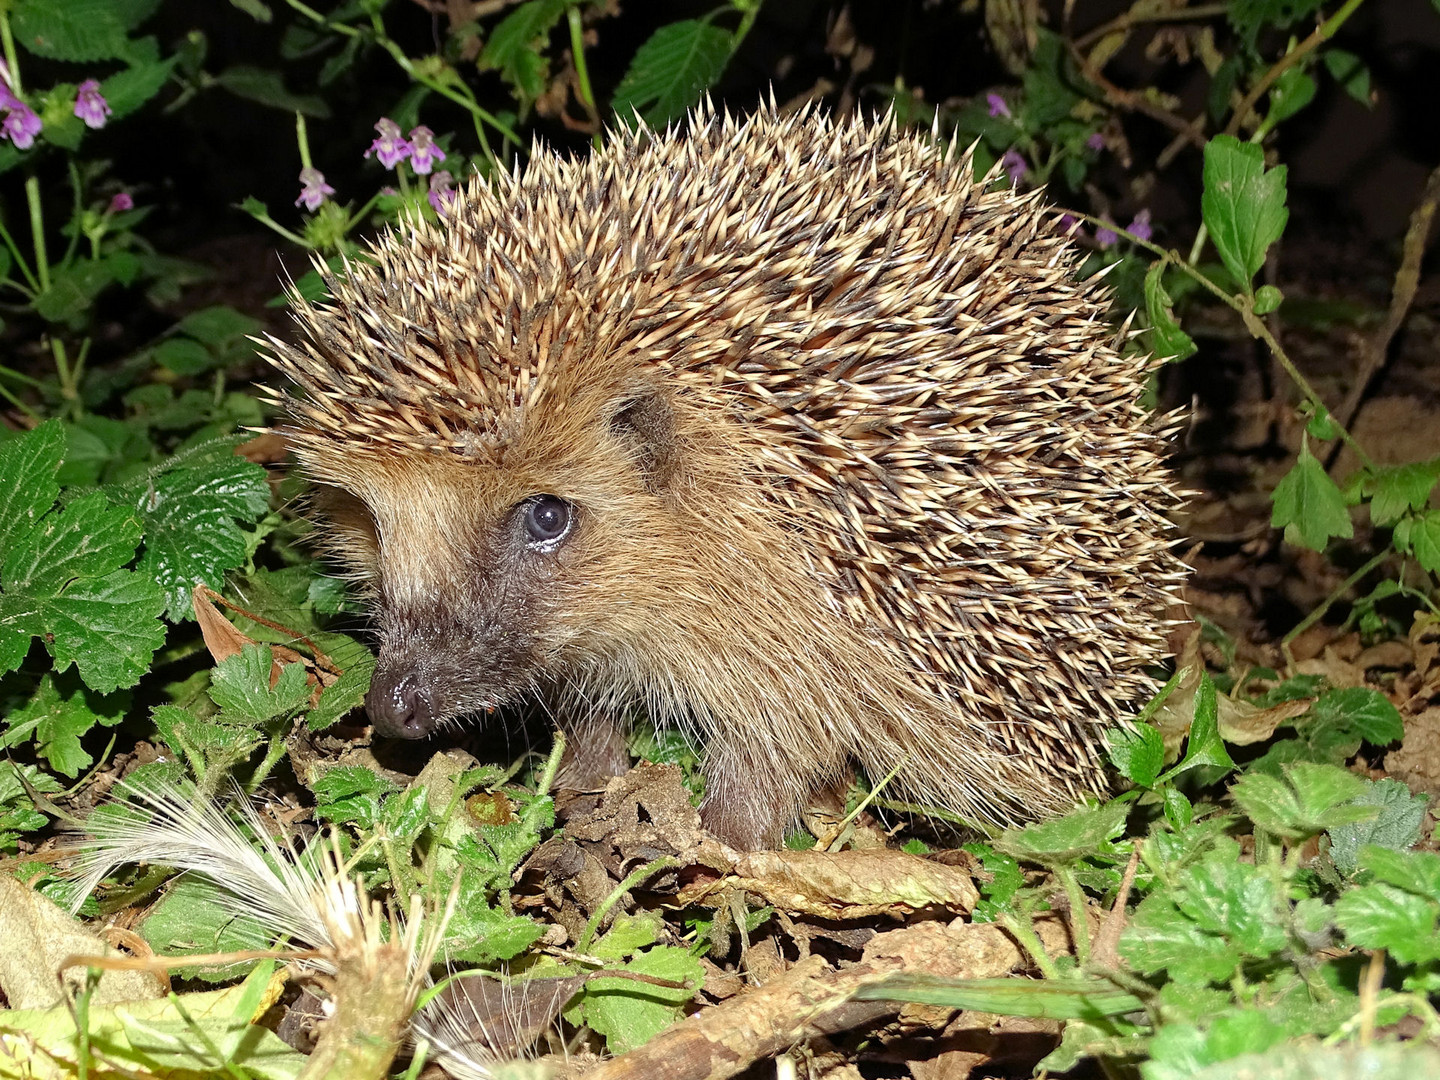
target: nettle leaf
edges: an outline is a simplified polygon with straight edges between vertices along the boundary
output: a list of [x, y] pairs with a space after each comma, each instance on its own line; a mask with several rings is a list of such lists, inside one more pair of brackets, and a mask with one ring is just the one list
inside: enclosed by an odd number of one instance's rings
[[1440, 458], [1429, 461], [1389, 467], [1377, 467], [1364, 487], [1371, 493], [1370, 509], [1372, 521], [1379, 526], [1392, 525], [1408, 511], [1422, 511], [1427, 507], [1431, 491], [1440, 479]]
[[75, 677], [47, 673], [42, 678], [34, 695], [26, 705], [11, 713], [6, 721], [7, 729], [0, 737], [0, 750], [33, 742], [39, 755], [45, 758], [55, 772], [74, 778], [93, 763], [93, 756], [81, 747], [80, 738], [96, 727], [112, 727], [122, 721], [132, 699], [128, 692], [120, 691], [102, 695], [83, 687]]
[[88, 686], [103, 693], [137, 682], [166, 634], [157, 617], [164, 601], [152, 580], [120, 568], [132, 559], [141, 531], [134, 515], [111, 504], [97, 491], [81, 496], [62, 509], [50, 509], [39, 516], [42, 498], [52, 498], [65, 435], [59, 423], [51, 422], [0, 448], [0, 503], [8, 512], [0, 531], [6, 545], [0, 571], [0, 671], [10, 671], [22, 661], [34, 636], [41, 636], [60, 671], [74, 663]]
[[1440, 903], [1416, 895], [1386, 883], [1376, 883], [1348, 890], [1340, 896], [1333, 908], [1335, 921], [1352, 945], [1367, 949], [1386, 949], [1400, 963], [1428, 963], [1440, 959]]
[[215, 83], [242, 98], [287, 112], [299, 112], [312, 119], [329, 119], [331, 108], [322, 96], [294, 93], [285, 88], [283, 75], [278, 71], [249, 65], [238, 64], [225, 69], [215, 76]]
[[163, 61], [133, 65], [103, 80], [101, 84], [101, 93], [113, 111], [109, 120], [114, 121], [136, 112], [163, 89], [178, 58], [172, 57]]
[[1075, 811], [1061, 818], [1024, 827], [1007, 829], [993, 843], [994, 849], [1020, 858], [1047, 864], [1072, 861], [1090, 854], [1123, 831], [1130, 807], [1127, 803], [1113, 802], [1099, 808]]
[[518, 915], [509, 915], [485, 902], [485, 890], [474, 886], [469, 874], [462, 878], [461, 891], [454, 914], [447, 928], [447, 939], [441, 951], [452, 964], [467, 963], [488, 964], [511, 959], [526, 950], [544, 935], [544, 927], [532, 919]]
[[703, 93], [717, 81], [729, 59], [734, 43], [731, 32], [702, 20], [685, 20], [661, 27], [638, 49], [612, 98], [612, 109], [622, 121], [628, 122], [636, 111], [649, 126], [661, 126], [682, 115], [699, 102]]
[[1277, 486], [1272, 496], [1273, 507], [1271, 526], [1285, 528], [1285, 541], [1322, 552], [1331, 537], [1350, 538], [1353, 534], [1353, 526], [1342, 493], [1309, 450], [1307, 441], [1303, 441], [1296, 463]]
[[1282, 234], [1288, 218], [1286, 206], [1286, 168], [1282, 165], [1267, 171], [1264, 167], [1264, 152], [1260, 146], [1242, 142], [1231, 135], [1218, 135], [1207, 144], [1204, 153], [1202, 211], [1204, 222], [1224, 265], [1248, 293], [1253, 276], [1262, 267], [1268, 247]]
[[1383, 746], [1400, 740], [1404, 734], [1403, 720], [1396, 706], [1380, 691], [1364, 687], [1330, 689], [1317, 700], [1310, 713], [1313, 723], [1318, 726], [1342, 730], [1351, 737], [1358, 737], [1376, 746]]
[[1224, 938], [1205, 932], [1181, 911], [1167, 894], [1153, 893], [1142, 900], [1121, 936], [1119, 953], [1132, 968], [1147, 975], [1163, 971], [1178, 982], [1205, 984], [1227, 980], [1243, 959], [1241, 952]]
[[1163, 273], [1166, 265], [1163, 260], [1153, 264], [1147, 272], [1144, 281], [1144, 292], [1147, 319], [1150, 325], [1151, 349], [1155, 356], [1177, 362], [1194, 354], [1198, 348], [1191, 337], [1181, 328], [1173, 313], [1172, 306], [1173, 301], [1163, 286]]
[[1109, 759], [1127, 779], [1144, 788], [1154, 784], [1164, 763], [1164, 740], [1158, 729], [1146, 724], [1133, 729], [1118, 729], [1109, 733]]
[[90, 62], [124, 57], [130, 45], [125, 25], [111, 0], [18, 0], [9, 15], [16, 42], [39, 57], [70, 62]]
[[1368, 790], [1355, 797], [1352, 802], [1357, 805], [1379, 807], [1379, 815], [1371, 821], [1348, 823], [1329, 830], [1331, 860], [1342, 874], [1351, 875], [1358, 869], [1360, 849], [1370, 845], [1397, 852], [1404, 852], [1419, 841], [1428, 803], [1424, 797], [1412, 794], [1404, 784], [1387, 778], [1370, 784]]
[[1177, 907], [1204, 931], [1227, 938], [1250, 956], [1259, 959], [1268, 958], [1286, 945], [1286, 936], [1280, 924], [1281, 905], [1275, 882], [1263, 868], [1231, 859], [1211, 857], [1184, 870], [1176, 896]]
[[311, 785], [317, 801], [316, 813], [318, 817], [333, 824], [355, 823], [363, 830], [372, 829], [382, 816], [382, 805], [385, 797], [399, 790], [398, 785], [370, 769], [356, 766], [339, 766], [327, 770]]
[[198, 582], [219, 589], [225, 572], [241, 565], [247, 557], [246, 539], [234, 519], [249, 523], [258, 520], [268, 509], [270, 494], [265, 469], [233, 454], [234, 440], [222, 439], [185, 452], [146, 476], [108, 491], [113, 500], [135, 507], [144, 523], [146, 547], [137, 571], [151, 576], [164, 591], [167, 617], [173, 621], [192, 617], [191, 592]]
[[1366, 790], [1366, 780], [1338, 766], [1309, 762], [1296, 762], [1283, 767], [1284, 780], [1262, 773], [1250, 773], [1236, 781], [1229, 793], [1256, 826], [1283, 837], [1295, 839], [1317, 834], [1339, 825], [1378, 818], [1377, 807], [1354, 805], [1352, 801]]
[[241, 653], [217, 664], [213, 671], [209, 695], [222, 710], [221, 717], [225, 723], [259, 728], [274, 718], [287, 716], [302, 707], [310, 698], [306, 669], [300, 662], [281, 665], [278, 681], [271, 688], [272, 650], [268, 645], [253, 643], [244, 646]]

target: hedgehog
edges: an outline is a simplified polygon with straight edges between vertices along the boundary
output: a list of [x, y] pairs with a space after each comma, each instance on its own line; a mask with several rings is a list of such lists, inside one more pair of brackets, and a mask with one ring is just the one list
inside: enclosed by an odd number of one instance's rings
[[863, 768], [893, 793], [983, 826], [1044, 818], [1105, 787], [1104, 737], [1154, 691], [1144, 664], [1160, 658], [1183, 578], [1168, 520], [1180, 497], [1165, 460], [1167, 432], [1140, 405], [1153, 360], [1124, 353], [1129, 333], [1110, 324], [1107, 287], [1076, 275], [1081, 256], [1044, 200], [975, 176], [974, 156], [884, 120], [842, 119], [769, 107], [743, 119], [704, 106], [676, 129], [615, 131], [603, 148], [578, 159], [537, 148], [522, 169], [468, 186], [438, 223], [412, 219], [326, 279], [331, 298], [315, 304], [295, 296], [296, 341], [268, 340], [268, 358], [293, 386], [272, 391], [330, 547], [372, 600], [380, 648], [365, 708], [377, 735], [420, 739], [472, 716], [541, 706], [569, 737], [561, 781], [583, 790], [629, 768], [628, 725], [637, 716], [694, 733], [703, 744], [703, 824], [736, 848], [773, 847], [812, 795]]

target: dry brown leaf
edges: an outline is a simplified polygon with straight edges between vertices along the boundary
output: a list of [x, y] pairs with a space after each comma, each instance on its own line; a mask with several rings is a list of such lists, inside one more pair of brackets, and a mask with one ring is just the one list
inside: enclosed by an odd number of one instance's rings
[[[115, 951], [85, 929], [82, 924], [44, 896], [29, 889], [10, 875], [0, 875], [0, 940], [6, 943], [0, 951], [0, 988], [12, 1009], [46, 1009], [61, 1002], [63, 995], [56, 969], [67, 956], [115, 956]], [[105, 970], [90, 1001], [98, 1005], [163, 997], [168, 987], [156, 974], [142, 971]], [[86, 978], [85, 968], [70, 968], [63, 976], [72, 990], [83, 988]]]
[[887, 914], [902, 914], [922, 908], [939, 907], [968, 914], [978, 900], [978, 891], [969, 873], [904, 852], [867, 850], [859, 852], [783, 851], [756, 852], [738, 855], [730, 872], [714, 880], [693, 883], [679, 891], [681, 903], [696, 903], [723, 891], [740, 888], [785, 911], [833, 919], [861, 919]]

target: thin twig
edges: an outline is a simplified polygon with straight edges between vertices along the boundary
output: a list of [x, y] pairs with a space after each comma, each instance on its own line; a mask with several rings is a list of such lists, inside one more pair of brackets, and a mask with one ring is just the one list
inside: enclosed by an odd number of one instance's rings
[[[1428, 177], [1419, 202], [1412, 212], [1404, 240], [1402, 258], [1396, 273], [1387, 317], [1365, 343], [1358, 372], [1344, 402], [1335, 413], [1341, 424], [1347, 428], [1352, 425], [1369, 387], [1386, 362], [1391, 342], [1405, 320], [1418, 288], [1422, 264], [1431, 235], [1437, 211], [1440, 207], [1440, 165]], [[1332, 450], [1326, 462], [1327, 470], [1333, 466], [1340, 450], [1338, 443]]]

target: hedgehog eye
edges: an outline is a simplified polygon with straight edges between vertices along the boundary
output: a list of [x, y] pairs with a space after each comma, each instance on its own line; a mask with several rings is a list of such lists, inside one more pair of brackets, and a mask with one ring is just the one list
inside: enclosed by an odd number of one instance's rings
[[553, 546], [569, 532], [573, 519], [572, 505], [560, 498], [552, 495], [541, 495], [529, 501], [526, 505], [523, 521], [530, 546], [538, 548], [548, 548]]

